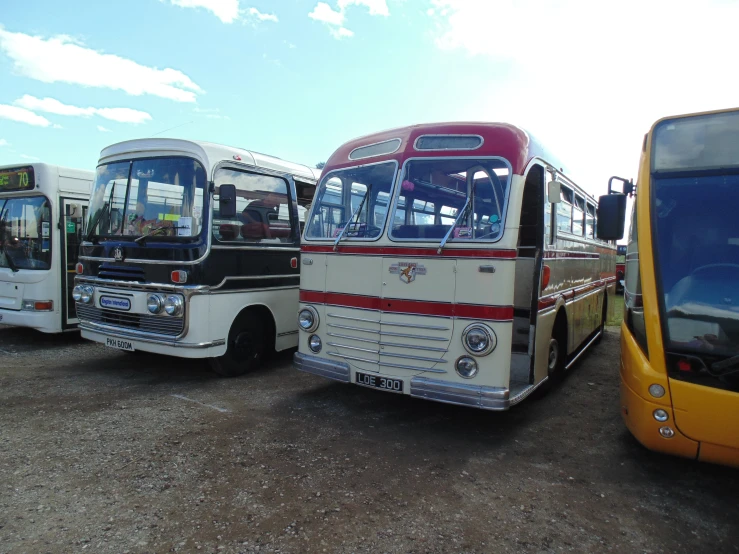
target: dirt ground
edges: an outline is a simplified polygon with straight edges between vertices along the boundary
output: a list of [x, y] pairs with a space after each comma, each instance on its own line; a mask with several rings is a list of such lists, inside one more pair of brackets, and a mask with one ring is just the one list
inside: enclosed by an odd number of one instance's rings
[[529, 400], [506, 413], [489, 413], [340, 384], [292, 370], [291, 352], [277, 356], [261, 371], [236, 379], [221, 379], [206, 371], [203, 363], [114, 351], [73, 336], [47, 336], [28, 330], [0, 327], [0, 552], [476, 552], [739, 552], [739, 473], [735, 470], [650, 453], [633, 440], [621, 424], [618, 393], [618, 330], [610, 327], [604, 341], [573, 368], [566, 380], [540, 400]]

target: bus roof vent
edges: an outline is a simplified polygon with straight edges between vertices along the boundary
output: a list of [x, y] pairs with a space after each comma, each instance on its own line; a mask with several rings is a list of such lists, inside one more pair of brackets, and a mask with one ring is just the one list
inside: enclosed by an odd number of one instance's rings
[[483, 143], [483, 138], [478, 135], [421, 135], [416, 140], [414, 146], [415, 150], [435, 150], [439, 151], [448, 150], [474, 150], [480, 148]]
[[357, 160], [389, 154], [396, 152], [400, 148], [401, 142], [401, 138], [396, 138], [385, 141], [359, 147], [351, 151], [349, 155], [349, 160]]

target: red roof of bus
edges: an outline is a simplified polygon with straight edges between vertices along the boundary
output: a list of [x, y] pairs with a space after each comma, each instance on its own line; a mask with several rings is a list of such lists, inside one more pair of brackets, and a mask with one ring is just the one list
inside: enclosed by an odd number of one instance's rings
[[[513, 173], [522, 174], [532, 157], [541, 156], [551, 163], [557, 163], [546, 156], [545, 151], [527, 132], [516, 126], [504, 123], [458, 123], [421, 124], [393, 129], [354, 139], [342, 145], [332, 154], [323, 170], [323, 175], [334, 169], [389, 160], [397, 160], [400, 165], [408, 158], [419, 157], [464, 156], [501, 156], [511, 163]], [[424, 135], [480, 135], [483, 139], [482, 145], [476, 149], [432, 151], [428, 150], [416, 150], [414, 146], [416, 139]], [[353, 160], [349, 158], [350, 153], [357, 148], [387, 141], [394, 139], [402, 139], [399, 149], [393, 153]]]

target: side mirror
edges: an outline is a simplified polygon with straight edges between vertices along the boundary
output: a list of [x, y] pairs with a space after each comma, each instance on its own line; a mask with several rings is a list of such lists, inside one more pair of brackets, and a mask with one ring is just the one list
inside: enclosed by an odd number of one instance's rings
[[232, 184], [224, 184], [219, 186], [219, 217], [225, 219], [232, 219], [236, 217], [236, 187]]
[[600, 197], [597, 212], [597, 237], [603, 240], [619, 240], [623, 238], [626, 212], [626, 195], [615, 193]]
[[551, 180], [553, 181], [548, 182], [547, 188], [548, 200], [552, 204], [561, 203], [561, 188], [562, 182], [555, 180]]
[[76, 203], [67, 204], [67, 216], [71, 218], [82, 218], [82, 208], [80, 204]]

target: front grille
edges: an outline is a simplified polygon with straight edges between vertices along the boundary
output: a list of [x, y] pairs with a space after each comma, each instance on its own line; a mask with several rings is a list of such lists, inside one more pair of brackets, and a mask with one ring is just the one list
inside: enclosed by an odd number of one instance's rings
[[434, 373], [446, 373], [452, 365], [445, 357], [453, 329], [452, 319], [433, 317], [417, 317], [411, 322], [409, 317], [390, 313], [369, 312], [333, 307], [327, 308], [328, 346], [327, 354], [370, 370], [392, 373], [398, 370], [426, 371]]
[[145, 273], [143, 269], [139, 267], [116, 265], [107, 263], [103, 263], [99, 268], [98, 273], [98, 277], [104, 279], [109, 279], [123, 281], [145, 282], [146, 278]]
[[184, 331], [184, 317], [175, 317], [138, 314], [98, 308], [94, 306], [77, 303], [77, 313], [80, 320], [108, 325], [169, 336], [178, 336]]

